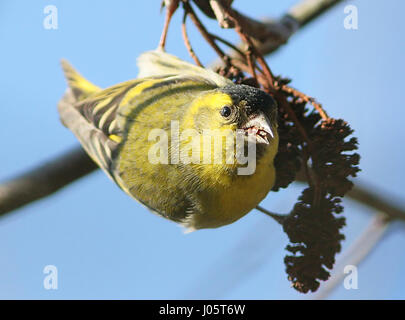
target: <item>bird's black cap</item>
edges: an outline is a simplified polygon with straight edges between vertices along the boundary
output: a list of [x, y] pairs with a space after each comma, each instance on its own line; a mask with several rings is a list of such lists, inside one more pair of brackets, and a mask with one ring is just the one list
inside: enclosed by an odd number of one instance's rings
[[[261, 110], [265, 111], [270, 112], [277, 107], [277, 103], [270, 95], [263, 91], [257, 88], [251, 86], [245, 85], [239, 84], [241, 85], [229, 85], [222, 88], [219, 91], [229, 94], [233, 101], [234, 105], [239, 105], [241, 101], [246, 101], [247, 114], [253, 113], [257, 110]], [[270, 110], [267, 109], [270, 108]]]

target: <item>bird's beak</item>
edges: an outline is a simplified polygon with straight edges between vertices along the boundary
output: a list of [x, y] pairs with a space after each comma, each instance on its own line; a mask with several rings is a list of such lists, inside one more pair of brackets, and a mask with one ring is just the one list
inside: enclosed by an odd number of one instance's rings
[[259, 143], [269, 144], [269, 139], [274, 138], [274, 134], [271, 128], [271, 124], [269, 118], [260, 110], [256, 115], [247, 122], [243, 127], [247, 136], [254, 136], [256, 142]]

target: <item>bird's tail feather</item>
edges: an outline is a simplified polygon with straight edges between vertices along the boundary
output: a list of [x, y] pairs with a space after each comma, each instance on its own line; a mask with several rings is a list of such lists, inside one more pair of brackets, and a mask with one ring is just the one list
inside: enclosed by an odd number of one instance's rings
[[61, 63], [65, 76], [74, 98], [78, 101], [85, 99], [101, 89], [87, 80], [78, 72], [77, 72], [67, 60], [61, 59]]

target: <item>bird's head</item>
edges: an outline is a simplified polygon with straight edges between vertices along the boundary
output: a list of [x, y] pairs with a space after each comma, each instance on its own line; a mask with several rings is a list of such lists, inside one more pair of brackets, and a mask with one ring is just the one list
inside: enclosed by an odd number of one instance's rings
[[[207, 131], [216, 136], [229, 137], [234, 136], [237, 131], [239, 135], [243, 135], [243, 148], [245, 152], [249, 142], [255, 144], [256, 155], [258, 159], [269, 150], [275, 150], [274, 156], [278, 146], [277, 119], [277, 106], [276, 102], [270, 95], [259, 89], [245, 85], [229, 85], [224, 87], [204, 92], [191, 103], [186, 112], [184, 127], [196, 129], [200, 134], [205, 135]], [[222, 152], [234, 147], [234, 145], [227, 144]]]

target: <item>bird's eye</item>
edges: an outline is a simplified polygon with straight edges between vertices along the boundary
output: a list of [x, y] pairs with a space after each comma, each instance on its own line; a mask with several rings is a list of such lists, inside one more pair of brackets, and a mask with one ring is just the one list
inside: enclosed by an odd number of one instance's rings
[[232, 111], [230, 107], [228, 106], [224, 106], [220, 111], [221, 116], [225, 118], [229, 117], [231, 115]]

